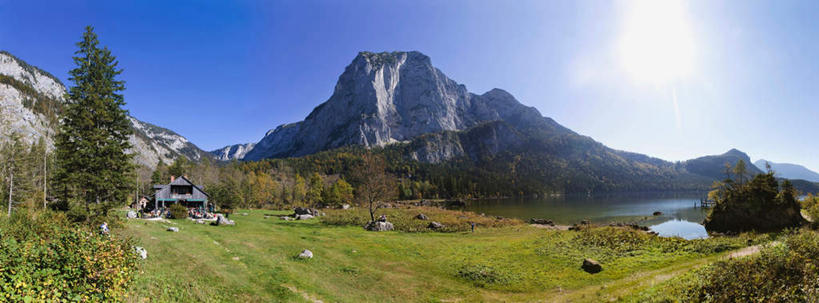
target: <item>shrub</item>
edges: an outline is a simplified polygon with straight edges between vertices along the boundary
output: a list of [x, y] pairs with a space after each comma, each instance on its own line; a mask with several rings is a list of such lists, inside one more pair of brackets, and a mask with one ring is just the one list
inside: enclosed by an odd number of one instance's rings
[[15, 213], [12, 218], [0, 220], [0, 301], [26, 302], [31, 301], [121, 301], [135, 272], [137, 256], [132, 252], [130, 241], [114, 236], [105, 236], [87, 227], [69, 224], [64, 215], [51, 213], [28, 213], [20, 211]]
[[183, 219], [187, 218], [188, 211], [187, 208], [179, 204], [173, 204], [169, 209], [170, 214], [173, 219]]
[[669, 283], [664, 287], [643, 293], [636, 301], [657, 302], [669, 301], [690, 302], [813, 302], [819, 293], [819, 268], [815, 265], [819, 257], [819, 233], [812, 231], [804, 230], [799, 232], [790, 232], [783, 241], [764, 247], [758, 255], [720, 261], [700, 269]]

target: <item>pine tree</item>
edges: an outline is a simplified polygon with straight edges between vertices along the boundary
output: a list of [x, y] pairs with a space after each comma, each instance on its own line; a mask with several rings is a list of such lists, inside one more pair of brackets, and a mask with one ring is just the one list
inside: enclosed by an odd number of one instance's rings
[[76, 65], [69, 73], [74, 86], [70, 88], [67, 104], [61, 120], [60, 131], [55, 142], [58, 168], [57, 179], [63, 189], [62, 198], [70, 202], [77, 215], [74, 219], [88, 221], [107, 216], [109, 210], [116, 206], [125, 204], [129, 193], [133, 187], [131, 173], [133, 166], [131, 162], [132, 155], [126, 152], [131, 146], [128, 139], [132, 132], [131, 124], [127, 117], [127, 111], [122, 108], [125, 104], [123, 96], [119, 93], [125, 89], [123, 81], [115, 79], [123, 72], [117, 67], [118, 62], [107, 48], [99, 48], [99, 43], [92, 27], [88, 26], [81, 42], [77, 43], [79, 49], [73, 58]]

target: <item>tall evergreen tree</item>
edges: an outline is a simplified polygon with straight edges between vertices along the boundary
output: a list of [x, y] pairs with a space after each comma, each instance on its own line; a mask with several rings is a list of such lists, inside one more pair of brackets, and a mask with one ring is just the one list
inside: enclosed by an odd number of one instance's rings
[[88, 25], [73, 59], [77, 67], [68, 72], [74, 85], [70, 88], [68, 101], [61, 120], [60, 131], [55, 141], [58, 169], [56, 178], [63, 187], [63, 196], [81, 216], [75, 218], [87, 221], [106, 216], [111, 208], [126, 203], [127, 197], [132, 188], [132, 155], [126, 152], [131, 147], [128, 138], [132, 131], [126, 110], [122, 108], [125, 104], [124, 97], [119, 93], [125, 89], [124, 82], [115, 78], [123, 72], [117, 67], [118, 62], [107, 47], [100, 48], [97, 36]]

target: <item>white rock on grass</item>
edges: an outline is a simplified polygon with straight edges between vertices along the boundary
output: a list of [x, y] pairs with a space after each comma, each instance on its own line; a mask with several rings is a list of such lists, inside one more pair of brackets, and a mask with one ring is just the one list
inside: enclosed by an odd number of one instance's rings
[[303, 214], [305, 215], [297, 215], [296, 218], [298, 220], [305, 220], [314, 218], [314, 216], [307, 214]]
[[309, 259], [313, 258], [313, 254], [310, 250], [304, 249], [298, 256], [298, 258], [303, 259]]
[[147, 257], [147, 250], [146, 250], [142, 247], [136, 246], [135, 248], [134, 246], [134, 251], [139, 255], [141, 259], [146, 259]]
[[168, 226], [167, 231], [174, 232], [179, 232], [179, 228], [177, 227], [169, 227]]

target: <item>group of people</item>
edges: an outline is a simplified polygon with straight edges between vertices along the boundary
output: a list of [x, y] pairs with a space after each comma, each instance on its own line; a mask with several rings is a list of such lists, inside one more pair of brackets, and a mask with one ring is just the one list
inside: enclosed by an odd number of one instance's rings
[[210, 219], [214, 218], [213, 214], [198, 208], [191, 208], [189, 209], [188, 210], [188, 215], [190, 218], [197, 219]]

